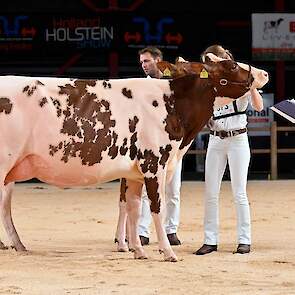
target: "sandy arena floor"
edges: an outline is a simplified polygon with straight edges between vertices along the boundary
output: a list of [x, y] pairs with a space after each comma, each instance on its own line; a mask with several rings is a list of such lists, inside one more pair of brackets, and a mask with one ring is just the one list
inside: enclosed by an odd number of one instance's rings
[[[144, 295], [149, 294], [186, 295], [195, 294], [252, 294], [270, 295], [295, 294], [295, 181], [249, 181], [248, 192], [252, 210], [253, 250], [249, 255], [233, 255], [232, 251], [236, 248], [235, 213], [229, 183], [224, 181], [222, 188], [220, 207], [221, 222], [219, 251], [202, 257], [191, 254], [202, 244], [202, 225], [203, 211], [202, 198], [204, 182], [182, 182], [181, 224], [178, 233], [184, 245], [173, 247], [180, 261], [176, 263], [162, 262], [162, 256], [158, 253], [154, 227], [152, 228], [151, 245], [145, 247], [150, 259], [142, 261], [134, 260], [132, 253], [117, 253], [113, 242], [118, 212], [118, 182], [101, 185], [94, 188], [70, 189], [62, 190], [51, 186], [36, 184], [17, 184], [13, 200], [13, 214], [18, 232], [29, 251], [25, 254], [17, 253], [11, 249], [0, 252], [0, 294], [56, 295], [67, 294], [83, 295], [112, 294]], [[3, 242], [9, 244], [1, 226], [0, 235]]]

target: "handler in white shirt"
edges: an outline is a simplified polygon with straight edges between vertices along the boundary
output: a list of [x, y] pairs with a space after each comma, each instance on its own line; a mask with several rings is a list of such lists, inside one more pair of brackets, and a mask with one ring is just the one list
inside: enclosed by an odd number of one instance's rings
[[[236, 206], [237, 220], [237, 238], [238, 246], [235, 253], [245, 254], [250, 252], [251, 238], [251, 232], [250, 209], [246, 190], [248, 170], [250, 159], [250, 151], [247, 132], [247, 120], [246, 111], [249, 101], [255, 110], [260, 111], [263, 109], [263, 100], [257, 89], [251, 89], [246, 95], [219, 108], [214, 111], [213, 116], [208, 123], [210, 130], [209, 142], [206, 157], [205, 167], [204, 226], [204, 245], [194, 253], [197, 255], [202, 255], [217, 251], [217, 246], [219, 242], [219, 236], [218, 232], [219, 222], [219, 211], [218, 206], [220, 187], [227, 163], [228, 161], [230, 172], [232, 189]], [[214, 45], [207, 48], [202, 55], [204, 57], [206, 53], [211, 52], [222, 58], [233, 59], [231, 53], [218, 45]]]

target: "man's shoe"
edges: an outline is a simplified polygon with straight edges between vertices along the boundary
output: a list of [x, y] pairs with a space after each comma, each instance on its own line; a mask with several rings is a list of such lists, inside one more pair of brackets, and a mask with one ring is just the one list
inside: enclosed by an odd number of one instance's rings
[[149, 238], [144, 236], [139, 235], [140, 241], [141, 241], [141, 245], [144, 246], [149, 244]]
[[181, 242], [178, 238], [176, 233], [171, 233], [173, 234], [167, 234], [167, 237], [169, 241], [170, 245], [181, 245]]
[[203, 246], [195, 252], [193, 253], [196, 255], [203, 255], [208, 254], [214, 251], [217, 251], [217, 245], [211, 245], [203, 244]]
[[235, 253], [244, 254], [245, 254], [250, 252], [250, 245], [248, 244], [239, 244]]

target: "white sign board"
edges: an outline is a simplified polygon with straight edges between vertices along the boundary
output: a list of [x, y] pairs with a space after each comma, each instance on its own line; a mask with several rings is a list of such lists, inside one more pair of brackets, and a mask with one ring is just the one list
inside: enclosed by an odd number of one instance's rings
[[281, 13], [256, 13], [252, 15], [252, 55], [253, 59], [260, 60], [295, 60], [295, 14]]
[[[264, 109], [260, 112], [255, 111], [252, 107], [250, 103], [246, 112], [248, 119], [248, 128], [255, 127], [263, 128], [264, 127], [270, 128], [271, 124], [273, 120], [273, 111], [270, 110], [270, 107], [273, 106], [274, 102], [274, 94], [272, 93], [266, 94], [262, 94], [263, 99]], [[249, 131], [249, 135], [252, 136], [270, 136], [270, 132], [269, 130], [267, 131]]]

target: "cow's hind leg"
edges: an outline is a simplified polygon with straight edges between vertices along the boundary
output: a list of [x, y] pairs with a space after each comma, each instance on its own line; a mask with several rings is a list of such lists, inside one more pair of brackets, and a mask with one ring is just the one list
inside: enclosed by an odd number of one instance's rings
[[[0, 250], [7, 250], [8, 248], [0, 239]], [[1, 189], [0, 192], [0, 201], [1, 203], [2, 195], [2, 190], [4, 189]]]
[[142, 184], [138, 182], [127, 179], [127, 187], [126, 194], [127, 208], [129, 228], [129, 244], [130, 248], [134, 249], [134, 259], [146, 259], [147, 257], [141, 244], [138, 233], [138, 228], [141, 206], [141, 200]]
[[117, 248], [118, 252], [126, 252], [129, 250], [126, 242], [127, 230], [127, 219], [126, 198], [126, 188], [127, 190], [126, 183], [126, 179], [123, 178], [121, 181], [120, 191], [119, 210], [119, 216], [118, 220], [116, 233], [115, 238], [115, 242], [119, 243]]
[[22, 243], [14, 226], [11, 214], [11, 200], [14, 183], [10, 183], [2, 187], [0, 194], [0, 208], [2, 221], [7, 234], [12, 244], [12, 247], [17, 251], [26, 251], [25, 247]]

